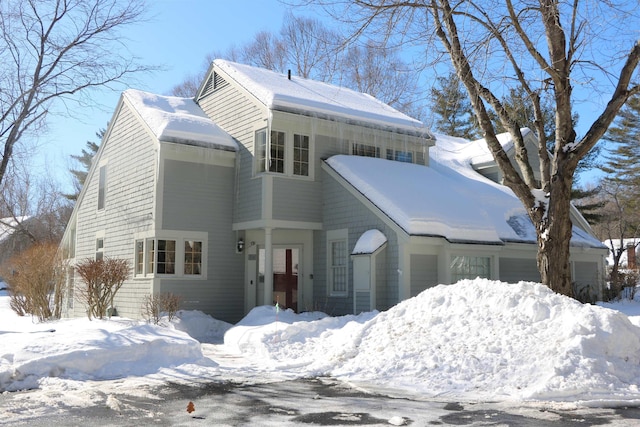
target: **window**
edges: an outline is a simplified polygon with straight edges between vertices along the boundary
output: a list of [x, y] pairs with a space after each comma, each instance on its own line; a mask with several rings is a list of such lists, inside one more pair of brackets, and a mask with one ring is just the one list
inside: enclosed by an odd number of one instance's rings
[[376, 147], [371, 145], [354, 143], [352, 146], [352, 155], [362, 156], [367, 157], [373, 157], [380, 158], [380, 151], [379, 147]]
[[311, 175], [311, 140], [308, 135], [296, 134], [288, 134], [284, 132], [273, 130], [268, 133], [267, 139], [267, 129], [261, 129], [255, 132], [256, 168], [256, 173], [269, 172], [283, 174], [290, 176], [307, 177]]
[[186, 240], [184, 243], [184, 275], [200, 275], [202, 267], [202, 242], [200, 241]]
[[106, 182], [106, 165], [99, 168], [99, 173], [98, 196], [98, 210], [104, 209], [105, 205]]
[[146, 272], [152, 274], [155, 272], [155, 239], [147, 239], [147, 263], [148, 263]]
[[186, 277], [202, 279], [206, 279], [206, 249], [207, 233], [199, 232], [164, 231], [162, 238], [152, 237], [135, 239], [134, 248], [134, 275], [141, 278], [150, 275], [170, 275], [180, 277]]
[[347, 229], [343, 230], [331, 230], [327, 232], [327, 261], [328, 291], [330, 296], [347, 296], [348, 289], [348, 268], [347, 237]]
[[285, 155], [285, 133], [277, 131], [271, 131], [270, 152], [270, 157], [267, 161], [269, 166], [268, 168], [269, 172], [284, 173]]
[[393, 160], [402, 162], [413, 163], [413, 152], [409, 151], [404, 151], [387, 149], [387, 159], [389, 160]]
[[294, 134], [294, 142], [293, 173], [294, 175], [305, 176], [309, 176], [309, 137], [305, 135]]
[[176, 246], [176, 240], [163, 240], [159, 239], [157, 242], [157, 274], [175, 274]]
[[144, 274], [144, 240], [136, 240], [135, 245], [135, 275], [140, 275]]
[[490, 257], [453, 256], [451, 260], [451, 266], [450, 264], [452, 282], [454, 283], [463, 279], [474, 279], [478, 277], [485, 278], [490, 278]]
[[104, 256], [104, 238], [100, 237], [96, 239], [96, 248], [95, 259], [98, 260], [103, 260]]

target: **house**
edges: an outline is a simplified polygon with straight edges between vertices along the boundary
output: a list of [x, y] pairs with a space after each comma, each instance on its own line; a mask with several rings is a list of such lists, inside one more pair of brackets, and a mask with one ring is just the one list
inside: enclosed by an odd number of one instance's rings
[[[114, 301], [119, 315], [139, 317], [142, 298], [152, 293], [169, 292], [182, 296], [184, 309], [197, 309], [229, 322], [237, 321], [254, 306], [274, 303], [298, 311], [319, 309], [335, 315], [387, 308], [436, 284], [480, 276], [507, 281], [538, 280], [535, 232], [521, 205], [510, 190], [501, 185], [491, 161], [478, 155], [483, 142], [434, 135], [422, 124], [370, 96], [347, 89], [222, 60], [214, 60], [195, 99], [159, 96], [131, 89], [123, 93], [67, 227], [62, 246], [71, 266], [80, 259], [110, 256], [131, 260], [132, 274]], [[571, 252], [574, 277], [578, 285], [596, 294], [602, 287], [605, 249], [576, 210]], [[69, 294], [69, 315], [83, 315], [84, 309]]]

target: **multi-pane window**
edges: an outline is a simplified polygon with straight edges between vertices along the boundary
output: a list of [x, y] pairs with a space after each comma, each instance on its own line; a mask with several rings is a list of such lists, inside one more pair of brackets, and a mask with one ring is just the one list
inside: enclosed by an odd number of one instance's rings
[[99, 167], [99, 172], [98, 195], [98, 210], [104, 209], [105, 205], [106, 187], [106, 165]]
[[184, 243], [184, 275], [200, 275], [202, 266], [202, 241], [186, 240]]
[[258, 172], [264, 172], [267, 159], [266, 153], [267, 148], [266, 129], [262, 129], [255, 132], [255, 144], [257, 151], [257, 158], [258, 164], [257, 166]]
[[293, 175], [305, 176], [309, 176], [309, 137], [305, 135], [294, 134], [293, 171]]
[[284, 173], [285, 169], [285, 133], [277, 131], [271, 131], [270, 136], [271, 136], [270, 147], [270, 157], [267, 161], [269, 165], [268, 170], [271, 172]]
[[135, 275], [141, 277], [148, 275], [171, 275], [196, 278], [206, 278], [206, 248], [205, 243], [206, 233], [188, 233], [185, 237], [168, 239], [164, 238], [151, 238], [135, 240], [134, 255], [134, 267]]
[[474, 279], [478, 277], [485, 278], [490, 278], [490, 257], [459, 256], [452, 257], [450, 266], [452, 281], [454, 283], [463, 279]]
[[154, 273], [155, 271], [155, 260], [156, 262], [155, 253], [155, 239], [147, 239], [146, 244], [147, 242], [147, 273]]
[[103, 260], [104, 256], [104, 238], [101, 237], [96, 239], [96, 246], [95, 259], [98, 260]]
[[380, 151], [379, 147], [373, 146], [371, 145], [354, 143], [352, 146], [352, 155], [362, 156], [367, 157], [373, 157], [380, 158]]
[[175, 274], [176, 246], [176, 240], [167, 240], [157, 239], [157, 274]]
[[413, 163], [413, 152], [409, 151], [403, 151], [397, 150], [387, 149], [387, 159], [389, 160], [393, 160], [402, 162]]
[[137, 240], [135, 243], [135, 274], [138, 275], [144, 274], [144, 240]]
[[335, 296], [347, 294], [347, 244], [346, 240], [334, 240], [329, 242], [329, 253], [330, 257], [329, 262], [329, 269], [330, 293]]

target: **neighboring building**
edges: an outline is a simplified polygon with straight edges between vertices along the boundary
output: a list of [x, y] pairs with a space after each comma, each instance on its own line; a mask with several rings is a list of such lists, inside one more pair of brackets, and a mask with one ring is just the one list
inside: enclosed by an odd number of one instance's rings
[[[63, 248], [72, 264], [80, 259], [109, 256], [130, 259], [133, 269], [132, 278], [125, 283], [115, 301], [118, 314], [138, 318], [143, 297], [152, 293], [171, 292], [182, 296], [184, 309], [199, 309], [217, 318], [235, 323], [254, 306], [275, 303], [299, 311], [320, 309], [334, 315], [387, 308], [434, 285], [478, 276], [507, 281], [537, 280], [535, 232], [519, 201], [500, 181], [494, 165], [477, 157], [482, 143], [432, 135], [424, 125], [369, 96], [343, 88], [216, 59], [195, 99], [158, 96], [130, 89], [123, 94], [83, 188], [63, 240]], [[603, 282], [606, 248], [594, 238], [588, 225], [575, 210], [571, 257], [574, 277], [580, 287], [599, 293]], [[84, 315], [84, 308], [70, 302], [69, 315]]]

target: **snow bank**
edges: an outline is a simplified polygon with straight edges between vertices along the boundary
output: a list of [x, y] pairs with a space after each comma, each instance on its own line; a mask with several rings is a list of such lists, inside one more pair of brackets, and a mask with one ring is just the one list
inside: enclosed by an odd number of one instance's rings
[[37, 387], [41, 379], [48, 377], [58, 377], [77, 380], [99, 380], [120, 378], [132, 375], [141, 376], [157, 372], [161, 368], [196, 362], [202, 359], [200, 343], [182, 332], [151, 325], [142, 325], [130, 321], [75, 319], [50, 323], [32, 324], [30, 329], [14, 332], [2, 331], [7, 325], [0, 326], [0, 335], [2, 343], [0, 350], [0, 391], [12, 391]]
[[[532, 399], [565, 401], [586, 400], [627, 400], [640, 398], [640, 331], [624, 314], [597, 306], [586, 305], [554, 293], [542, 285], [529, 283], [509, 284], [478, 279], [447, 286], [437, 286], [382, 313], [307, 321], [281, 322], [277, 328], [272, 323], [251, 331], [250, 337], [232, 328], [225, 336], [225, 344], [235, 346], [248, 358], [263, 359], [263, 364], [272, 368], [295, 370], [301, 375], [329, 375], [352, 381], [364, 381], [409, 390], [429, 396], [443, 395], [476, 399]], [[244, 321], [251, 324], [251, 317], [260, 314], [251, 312]]]

